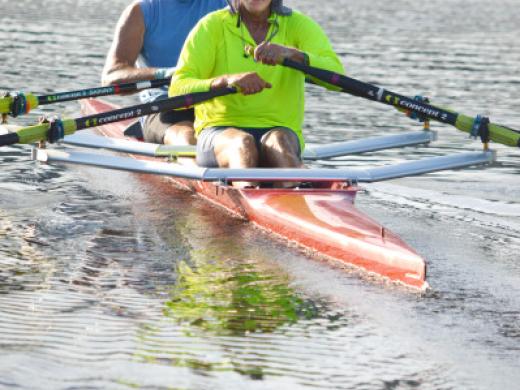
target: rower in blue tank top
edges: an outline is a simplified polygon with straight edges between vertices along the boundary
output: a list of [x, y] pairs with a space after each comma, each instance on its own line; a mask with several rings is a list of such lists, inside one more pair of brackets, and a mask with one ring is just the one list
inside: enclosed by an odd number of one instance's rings
[[[124, 10], [117, 24], [113, 41], [107, 57], [102, 76], [103, 85], [171, 77], [187, 35], [199, 20], [208, 13], [227, 6], [226, 0], [137, 0]], [[192, 109], [188, 110], [172, 111], [147, 116], [142, 120], [143, 134], [146, 141], [150, 142], [170, 144], [196, 144], [193, 127], [194, 114]], [[167, 98], [167, 89], [142, 92], [140, 98], [144, 102]]]

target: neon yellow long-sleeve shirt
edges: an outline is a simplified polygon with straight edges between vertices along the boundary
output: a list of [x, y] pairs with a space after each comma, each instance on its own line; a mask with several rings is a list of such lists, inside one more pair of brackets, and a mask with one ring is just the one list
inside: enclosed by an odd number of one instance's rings
[[[231, 126], [257, 128], [281, 126], [290, 128], [298, 135], [303, 151], [304, 143], [302, 128], [304, 113], [304, 90], [305, 76], [302, 72], [281, 66], [270, 66], [255, 62], [252, 57], [245, 54], [245, 45], [256, 46], [255, 42], [244, 24], [237, 28], [237, 15], [232, 14], [227, 8], [212, 13], [201, 19], [188, 36], [180, 55], [178, 66], [169, 89], [169, 95], [174, 96], [196, 92], [209, 91], [212, 80], [218, 76], [248, 72], [257, 72], [261, 78], [272, 84], [272, 89], [265, 89], [260, 93], [246, 96], [239, 94], [229, 95], [213, 99], [195, 106], [195, 130], [197, 134], [203, 129], [210, 126]], [[344, 68], [334, 52], [328, 39], [318, 24], [308, 17], [294, 10], [290, 17], [272, 14], [269, 19], [271, 23], [267, 38], [273, 35], [271, 42], [300, 50], [308, 55], [310, 65], [344, 74]]]

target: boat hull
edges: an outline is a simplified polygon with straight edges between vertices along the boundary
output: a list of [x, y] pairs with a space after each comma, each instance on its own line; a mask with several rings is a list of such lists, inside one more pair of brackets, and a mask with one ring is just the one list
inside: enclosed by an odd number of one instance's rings
[[[320, 183], [318, 188], [284, 189], [251, 188], [241, 189], [223, 184], [169, 178], [177, 185], [196, 192], [203, 197], [237, 216], [248, 220], [265, 230], [287, 240], [294, 242], [320, 256], [363, 271], [380, 279], [399, 283], [423, 291], [427, 286], [425, 260], [397, 236], [355, 208], [354, 199], [359, 188], [340, 182]], [[97, 99], [82, 100], [82, 114], [89, 115], [117, 108], [113, 105]], [[120, 122], [97, 127], [98, 132], [106, 136], [117, 138], [124, 138], [123, 132], [130, 122]]]

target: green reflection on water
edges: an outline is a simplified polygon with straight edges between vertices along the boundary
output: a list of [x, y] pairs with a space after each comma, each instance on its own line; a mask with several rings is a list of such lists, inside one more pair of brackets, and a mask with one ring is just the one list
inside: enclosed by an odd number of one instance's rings
[[[287, 275], [277, 268], [257, 260], [237, 260], [226, 257], [216, 257], [211, 250], [193, 250], [189, 261], [179, 261], [177, 268], [177, 283], [173, 288], [163, 310], [164, 316], [179, 325], [185, 336], [199, 340], [204, 339], [208, 340], [208, 350], [212, 350], [210, 346], [221, 345], [224, 354], [217, 359], [211, 358], [200, 350], [192, 350], [180, 340], [171, 344], [168, 353], [163, 349], [148, 349], [140, 354], [140, 358], [151, 364], [166, 364], [181, 368], [188, 368], [201, 375], [207, 375], [211, 372], [233, 371], [255, 380], [262, 380], [267, 375], [276, 375], [260, 356], [252, 360], [243, 356], [233, 346], [231, 349], [223, 336], [237, 337], [237, 349], [240, 344], [239, 339], [260, 333], [272, 333], [283, 326], [318, 317], [318, 308], [312, 301], [302, 298], [290, 285], [290, 281]], [[143, 330], [144, 341], [154, 333], [160, 333], [160, 328], [152, 327]]]
[[[305, 298], [292, 286], [289, 277], [272, 257], [276, 250], [271, 252], [261, 245], [262, 238], [242, 222], [214, 213], [208, 213], [206, 209], [176, 207], [175, 224], [160, 227], [166, 241], [175, 236], [176, 240], [172, 245], [182, 245], [186, 250], [182, 259], [175, 262], [176, 284], [170, 286], [169, 296], [162, 310], [164, 321], [141, 325], [139, 336], [142, 347], [136, 357], [150, 364], [160, 364], [189, 369], [199, 375], [206, 376], [216, 372], [232, 371], [255, 380], [261, 380], [267, 375], [279, 375], [270, 365], [261, 347], [258, 351], [253, 345], [262, 345], [265, 341], [255, 336], [287, 331], [286, 327], [301, 321], [317, 318], [323, 310], [327, 310], [323, 302], [315, 302]], [[276, 349], [277, 342], [272, 340], [272, 347]], [[250, 347], [242, 348], [244, 342]]]
[[299, 297], [289, 285], [288, 277], [283, 274], [274, 275], [271, 270], [263, 269], [259, 263], [249, 262], [236, 263], [232, 260], [223, 259], [208, 261], [204, 251], [198, 251], [196, 259], [190, 259], [196, 264], [191, 266], [184, 261], [180, 262], [177, 268], [178, 281], [171, 293], [171, 299], [166, 304], [164, 314], [181, 322], [221, 335], [242, 335], [251, 332], [272, 332], [282, 325], [295, 322], [302, 318], [309, 319], [318, 315], [315, 306], [310, 302]]
[[301, 319], [309, 319], [317, 317], [317, 310], [314, 303], [301, 297], [290, 285], [290, 279], [261, 244], [261, 236], [241, 221], [204, 208], [194, 207], [184, 209], [176, 207], [175, 224], [168, 224], [166, 237], [180, 237], [187, 250], [186, 256], [176, 264], [177, 281], [170, 291], [170, 298], [166, 303], [163, 312], [165, 316], [183, 325], [187, 332], [198, 330], [210, 332], [214, 335], [242, 335], [254, 332], [270, 333], [283, 325], [294, 323]]

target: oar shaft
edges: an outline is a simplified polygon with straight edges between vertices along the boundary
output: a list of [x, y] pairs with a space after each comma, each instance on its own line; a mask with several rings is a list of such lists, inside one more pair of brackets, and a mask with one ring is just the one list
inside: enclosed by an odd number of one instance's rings
[[52, 94], [37, 96], [39, 105], [42, 105], [76, 100], [80, 99], [107, 96], [134, 92], [146, 89], [163, 87], [170, 83], [170, 79], [160, 79], [155, 80], [127, 83], [117, 84], [105, 87], [90, 88], [86, 89], [73, 91], [56, 93]]
[[233, 88], [222, 89], [179, 96], [163, 100], [153, 102], [153, 104], [147, 103], [119, 109], [104, 113], [96, 114], [76, 119], [75, 118], [76, 130], [80, 130], [101, 125], [140, 117], [160, 112], [177, 109], [185, 107], [189, 107], [193, 105], [216, 97], [226, 95], [237, 91]]
[[[107, 112], [74, 119], [63, 120], [63, 126], [65, 135], [73, 134], [75, 131], [124, 120], [132, 119], [160, 112], [188, 107], [216, 97], [236, 93], [236, 88], [224, 88], [207, 92], [202, 92], [179, 96], [159, 101], [137, 105]], [[0, 135], [0, 146], [10, 145], [17, 143], [30, 143], [47, 140], [50, 127], [50, 123], [42, 123], [40, 124], [20, 129], [15, 133]]]
[[[449, 110], [439, 108], [430, 104], [413, 99], [387, 90], [383, 88], [323, 69], [316, 68], [287, 59], [285, 59], [281, 65], [298, 70], [323, 82], [339, 87], [344, 92], [378, 102], [399, 108], [416, 112], [422, 116], [444, 123], [452, 125], [458, 129], [470, 133], [474, 118], [469, 117]], [[491, 123], [489, 127], [490, 139], [496, 142], [511, 146], [516, 146], [520, 147], [520, 132], [506, 127]]]
[[357, 96], [407, 110], [413, 110], [420, 114], [447, 124], [456, 125], [457, 114], [446, 110], [440, 109], [429, 104], [421, 102], [405, 96], [397, 94], [380, 87], [367, 83], [327, 70], [311, 67], [285, 58], [283, 65], [295, 69], [299, 70], [322, 81], [332, 85], [340, 87], [342, 91]]
[[24, 109], [20, 112], [12, 107], [16, 97], [10, 96], [0, 97], [0, 114], [9, 114], [15, 116], [26, 113], [38, 107], [38, 106], [81, 99], [122, 94], [136, 92], [142, 90], [166, 86], [170, 83], [170, 79], [159, 79], [155, 80], [145, 81], [117, 84], [105, 87], [100, 87], [64, 92], [50, 94], [37, 96], [31, 93], [24, 94], [25, 100]]

